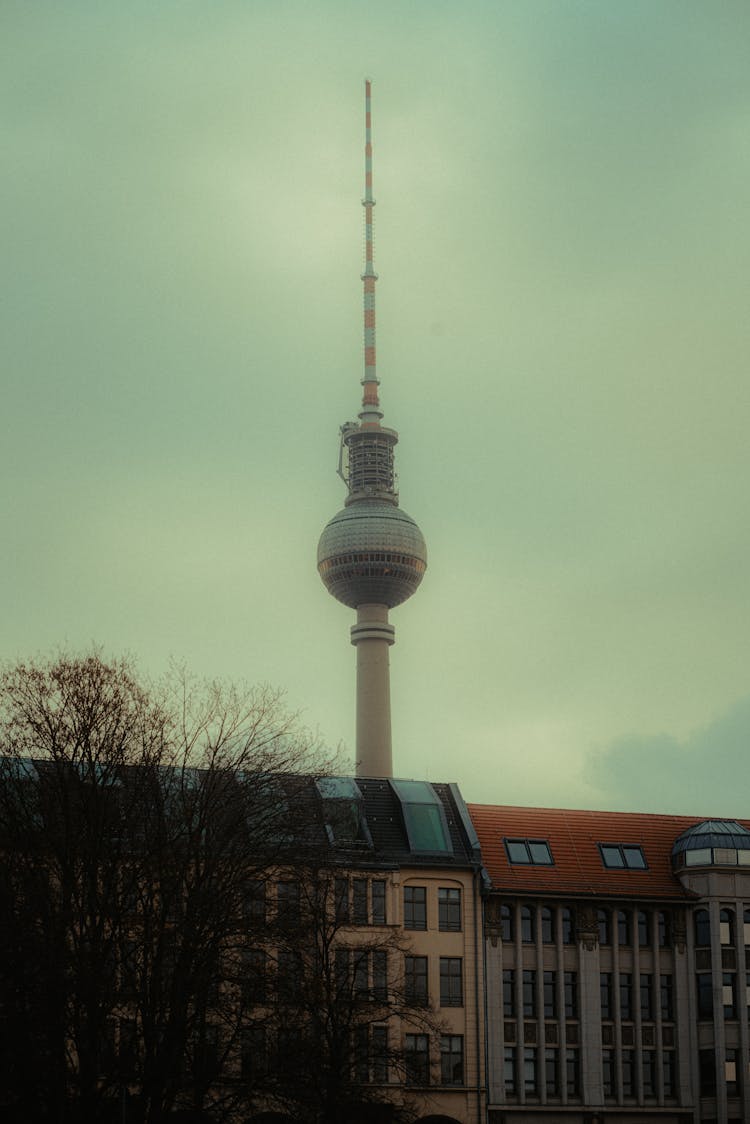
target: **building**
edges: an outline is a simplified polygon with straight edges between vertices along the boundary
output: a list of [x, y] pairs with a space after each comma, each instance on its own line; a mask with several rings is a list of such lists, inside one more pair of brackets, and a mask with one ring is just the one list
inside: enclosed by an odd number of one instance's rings
[[750, 824], [675, 816], [470, 805], [491, 885], [484, 911], [489, 1124], [564, 1121], [592, 1124], [631, 1120], [679, 1124], [739, 1124], [750, 1119], [750, 1081], [748, 1077], [748, 1003], [750, 991]]

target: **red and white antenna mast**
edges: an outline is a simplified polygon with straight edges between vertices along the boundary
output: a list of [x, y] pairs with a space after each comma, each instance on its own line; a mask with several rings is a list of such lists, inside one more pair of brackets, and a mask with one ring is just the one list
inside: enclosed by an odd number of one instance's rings
[[371, 80], [365, 80], [365, 194], [362, 201], [365, 209], [365, 268], [362, 278], [364, 285], [364, 367], [362, 411], [359, 416], [363, 426], [379, 425], [382, 413], [379, 407], [375, 328], [376, 319], [375, 302], [375, 285], [377, 274], [374, 269], [373, 230], [373, 208], [375, 203], [373, 189], [371, 110]]

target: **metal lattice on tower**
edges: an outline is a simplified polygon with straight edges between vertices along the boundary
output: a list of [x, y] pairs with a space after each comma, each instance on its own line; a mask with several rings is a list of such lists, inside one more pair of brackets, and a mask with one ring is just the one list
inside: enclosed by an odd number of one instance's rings
[[342, 603], [357, 609], [358, 619], [350, 634], [358, 653], [357, 692], [357, 770], [359, 775], [388, 776], [391, 772], [390, 704], [388, 669], [388, 646], [394, 642], [395, 631], [388, 621], [388, 610], [406, 600], [417, 590], [427, 566], [426, 548], [419, 526], [398, 505], [394, 453], [398, 432], [381, 424], [383, 415], [379, 400], [375, 332], [375, 284], [378, 278], [374, 268], [371, 82], [365, 82], [365, 266], [361, 277], [364, 287], [364, 367], [362, 404], [358, 421], [342, 425], [339, 471], [349, 489], [344, 508], [332, 518], [322, 533], [318, 548], [318, 571], [329, 592]]

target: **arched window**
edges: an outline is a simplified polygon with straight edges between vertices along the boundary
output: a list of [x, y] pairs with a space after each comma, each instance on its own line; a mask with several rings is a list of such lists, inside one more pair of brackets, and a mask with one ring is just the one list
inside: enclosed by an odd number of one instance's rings
[[521, 938], [523, 943], [534, 943], [534, 912], [532, 907], [526, 906], [521, 907]]
[[501, 906], [500, 914], [501, 930], [501, 938], [503, 942], [512, 942], [514, 938], [514, 932], [513, 915], [511, 907], [507, 904]]
[[542, 907], [540, 911], [540, 920], [542, 939], [543, 943], [554, 943], [554, 914], [552, 909], [548, 907]]
[[705, 947], [710, 945], [710, 923], [708, 910], [704, 909], [698, 909], [694, 916], [694, 921], [695, 941], [696, 947]]
[[669, 913], [661, 911], [657, 914], [658, 941], [659, 947], [669, 947], [671, 944], [671, 918]]
[[562, 907], [561, 912], [562, 940], [563, 944], [575, 944], [575, 918], [573, 909], [569, 907]]
[[642, 948], [648, 946], [650, 942], [650, 916], [644, 911], [639, 910], [637, 914], [638, 946]]
[[603, 946], [607, 946], [611, 944], [610, 914], [608, 910], [600, 909], [597, 912], [597, 920], [599, 939], [599, 944]]
[[629, 913], [623, 910], [618, 910], [616, 914], [618, 944], [621, 946], [626, 946], [631, 944], [630, 917]]
[[733, 945], [734, 941], [734, 914], [732, 910], [726, 909], [720, 910], [720, 941], [722, 945]]

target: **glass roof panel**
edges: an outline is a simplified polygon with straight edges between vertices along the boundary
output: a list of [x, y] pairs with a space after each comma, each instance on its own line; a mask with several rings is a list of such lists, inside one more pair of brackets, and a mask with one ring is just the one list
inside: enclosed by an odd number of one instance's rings
[[415, 852], [440, 853], [452, 853], [453, 848], [443, 807], [430, 782], [391, 780], [390, 784], [400, 802], [410, 849]]
[[354, 779], [350, 777], [322, 777], [317, 779], [316, 784], [321, 796], [325, 799], [362, 800], [362, 795]]

